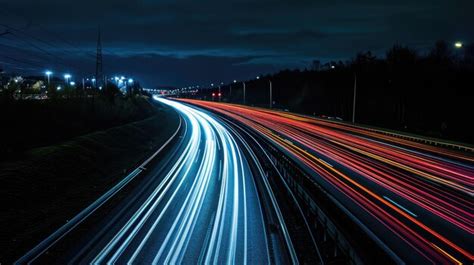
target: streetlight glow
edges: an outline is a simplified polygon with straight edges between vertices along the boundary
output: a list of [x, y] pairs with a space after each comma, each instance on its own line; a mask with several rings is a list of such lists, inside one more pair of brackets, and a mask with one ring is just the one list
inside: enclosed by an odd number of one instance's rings
[[48, 70], [46, 71], [45, 72], [45, 73], [47, 77], [48, 85], [50, 85], [50, 77], [53, 73], [53, 72]]
[[456, 48], [462, 48], [463, 46], [462, 42], [457, 42], [454, 44]]

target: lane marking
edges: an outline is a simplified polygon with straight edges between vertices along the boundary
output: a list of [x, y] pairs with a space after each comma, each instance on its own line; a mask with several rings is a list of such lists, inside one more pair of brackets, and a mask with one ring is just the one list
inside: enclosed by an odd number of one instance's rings
[[395, 205], [406, 212], [415, 217], [419, 217], [418, 216], [406, 208], [402, 206], [386, 196], [383, 196], [383, 198], [389, 201], [393, 204]]
[[334, 167], [332, 165], [325, 161], [321, 159], [319, 159], [319, 161], [326, 165], [330, 167]]

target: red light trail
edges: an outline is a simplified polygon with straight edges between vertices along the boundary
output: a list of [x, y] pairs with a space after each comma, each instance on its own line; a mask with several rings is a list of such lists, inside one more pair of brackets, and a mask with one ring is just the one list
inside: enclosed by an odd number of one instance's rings
[[474, 170], [474, 157], [471, 155], [377, 133], [353, 125], [331, 122], [283, 112], [222, 103], [180, 99], [181, 100], [213, 111], [234, 119], [251, 128], [278, 146], [285, 150], [313, 171], [345, 197], [386, 228], [431, 263], [460, 263], [465, 260], [472, 262], [474, 258], [472, 254], [472, 236], [474, 232], [473, 196]]

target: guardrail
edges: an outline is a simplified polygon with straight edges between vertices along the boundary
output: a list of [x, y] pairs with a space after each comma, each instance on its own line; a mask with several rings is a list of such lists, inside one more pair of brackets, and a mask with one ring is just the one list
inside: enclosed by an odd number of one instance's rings
[[[328, 263], [335, 263], [342, 262], [357, 265], [364, 264], [370, 254], [371, 262], [375, 260], [380, 264], [384, 264], [401, 263], [401, 260], [367, 228], [329, 194], [306, 173], [300, 166], [277, 147], [268, 142], [263, 138], [259, 137], [257, 133], [253, 132], [252, 135], [256, 136], [260, 144], [265, 146], [265, 152], [273, 166], [285, 180], [292, 191], [298, 197], [300, 202], [305, 210], [305, 214], [310, 218], [313, 229], [317, 232], [318, 240], [324, 247], [324, 256]], [[361, 250], [361, 246], [365, 246], [366, 250], [370, 250], [370, 253], [365, 253], [364, 259], [360, 256]], [[255, 153], [260, 157], [265, 156], [256, 147]], [[356, 243], [354, 242], [359, 242], [359, 248], [354, 247]], [[266, 171], [271, 171], [267, 164]], [[328, 209], [333, 209], [329, 213]], [[337, 219], [337, 223], [333, 221]]]
[[[409, 135], [411, 134], [374, 127], [367, 125], [357, 124], [353, 124], [349, 122], [330, 120], [307, 115], [294, 113], [290, 113], [290, 114], [307, 118], [341, 125], [355, 128], [377, 133], [398, 138], [415, 142], [447, 148], [467, 152], [474, 153], [474, 146], [462, 143], [453, 142], [440, 139], [427, 137], [416, 135]], [[283, 113], [289, 113], [281, 111]]]
[[155, 152], [145, 161], [140, 166], [135, 169], [109, 190], [70, 220], [63, 225], [20, 258], [13, 264], [29, 264], [36, 260], [40, 256], [47, 251], [59, 241], [68, 234], [90, 216], [134, 179], [141, 173], [146, 170], [145, 166], [147, 166], [153, 159], [157, 157], [160, 152], [174, 139], [180, 130], [182, 125], [182, 119], [180, 116], [180, 122], [178, 127], [171, 137]]

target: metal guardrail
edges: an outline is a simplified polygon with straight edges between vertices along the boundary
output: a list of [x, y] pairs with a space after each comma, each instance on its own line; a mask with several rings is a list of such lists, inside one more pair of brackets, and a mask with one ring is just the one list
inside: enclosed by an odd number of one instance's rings
[[171, 141], [177, 136], [182, 126], [182, 119], [180, 116], [180, 122], [178, 127], [176, 130], [165, 143], [137, 168], [132, 171], [114, 186], [95, 201], [88, 206], [67, 222], [29, 251], [17, 260], [14, 264], [29, 264], [36, 260], [40, 256], [47, 251], [60, 240], [68, 234], [108, 201], [141, 173], [144, 171], [146, 166], [155, 158], [159, 155], [164, 148], [168, 146]]
[[317, 120], [327, 122], [338, 124], [355, 128], [377, 133], [398, 138], [408, 140], [415, 142], [447, 148], [461, 151], [474, 153], [474, 147], [467, 144], [452, 142], [440, 139], [420, 136], [412, 135], [401, 132], [397, 132], [373, 127], [366, 125], [353, 124], [348, 122], [332, 120], [325, 119], [302, 114], [290, 113], [293, 115]]

